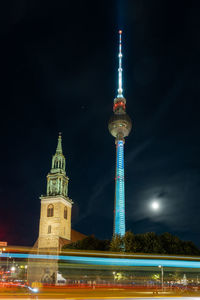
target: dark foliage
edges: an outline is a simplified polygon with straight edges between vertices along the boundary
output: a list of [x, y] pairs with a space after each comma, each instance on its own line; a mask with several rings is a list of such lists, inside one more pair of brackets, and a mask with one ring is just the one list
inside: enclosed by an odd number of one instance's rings
[[193, 255], [200, 255], [200, 249], [197, 248], [193, 242], [189, 241], [183, 241], [177, 237], [167, 232], [160, 235], [155, 234], [154, 232], [150, 232], [142, 234], [137, 234], [135, 235], [131, 232], [126, 232], [125, 237], [115, 236], [110, 241], [106, 240], [100, 240], [93, 236], [89, 236], [82, 240], [68, 245], [64, 245], [63, 249], [68, 249], [91, 250], [107, 251], [120, 252], [120, 251], [127, 252], [144, 253], [167, 254]]
[[108, 251], [109, 249], [110, 241], [108, 240], [100, 240], [95, 237], [96, 236], [91, 235], [82, 240], [66, 245], [64, 245], [62, 249], [72, 249], [87, 250], [91, 250]]

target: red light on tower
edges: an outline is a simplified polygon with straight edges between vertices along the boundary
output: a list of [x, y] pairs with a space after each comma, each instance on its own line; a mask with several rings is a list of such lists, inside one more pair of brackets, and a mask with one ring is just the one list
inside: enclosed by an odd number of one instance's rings
[[122, 34], [122, 30], [119, 30], [119, 34]]

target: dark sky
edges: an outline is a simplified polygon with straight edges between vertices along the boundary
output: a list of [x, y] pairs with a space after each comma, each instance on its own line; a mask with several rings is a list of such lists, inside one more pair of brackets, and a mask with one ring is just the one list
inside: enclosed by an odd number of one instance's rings
[[[154, 231], [159, 234], [168, 231], [173, 233], [184, 239], [193, 241], [200, 246], [200, 223], [199, 219], [200, 205], [200, 103], [200, 1], [141, 0], [101, 1], [32, 0], [10, 1], [1, 1], [0, 15], [1, 25], [0, 69], [1, 79], [0, 83], [1, 113], [0, 121], [1, 135], [0, 160], [1, 169], [0, 176], [0, 239], [16, 245], [32, 245], [37, 238], [40, 212], [40, 195], [46, 193], [46, 176], [50, 169], [52, 156], [55, 152], [58, 134], [61, 130], [63, 137], [63, 148], [67, 163], [67, 174], [70, 178], [69, 187], [69, 196], [74, 200], [72, 227], [86, 234], [94, 234], [101, 239], [111, 237], [113, 225], [115, 149], [114, 139], [108, 132], [107, 123], [112, 113], [112, 105], [117, 86], [117, 57], [118, 29], [123, 28], [123, 55], [124, 95], [127, 100], [127, 111], [133, 121], [133, 129], [125, 144], [126, 204], [126, 228], [136, 233]], [[153, 199], [158, 199], [162, 208], [157, 212], [152, 212], [149, 206]]]

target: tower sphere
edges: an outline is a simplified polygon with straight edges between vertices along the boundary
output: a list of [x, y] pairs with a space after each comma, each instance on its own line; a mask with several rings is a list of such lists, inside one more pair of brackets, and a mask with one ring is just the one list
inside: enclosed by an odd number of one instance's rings
[[113, 114], [110, 119], [108, 125], [109, 133], [110, 131], [111, 135], [115, 137], [116, 138], [123, 138], [128, 136], [130, 132], [132, 127], [132, 123], [130, 118], [127, 113], [123, 113], [119, 114]]
[[126, 101], [124, 97], [119, 97], [121, 98], [115, 98], [114, 103], [113, 109], [114, 113], [111, 117], [108, 123], [108, 128], [111, 135], [118, 139], [121, 138], [127, 137], [129, 134], [132, 128], [132, 123], [130, 118], [127, 113], [126, 114], [125, 107]]

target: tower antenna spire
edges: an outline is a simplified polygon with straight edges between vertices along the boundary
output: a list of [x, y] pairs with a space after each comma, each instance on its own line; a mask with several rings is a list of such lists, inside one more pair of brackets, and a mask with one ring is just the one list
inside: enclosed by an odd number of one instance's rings
[[122, 79], [122, 30], [119, 30], [119, 52], [118, 56], [119, 60], [118, 77], [118, 91], [117, 98], [119, 98], [123, 97]]

